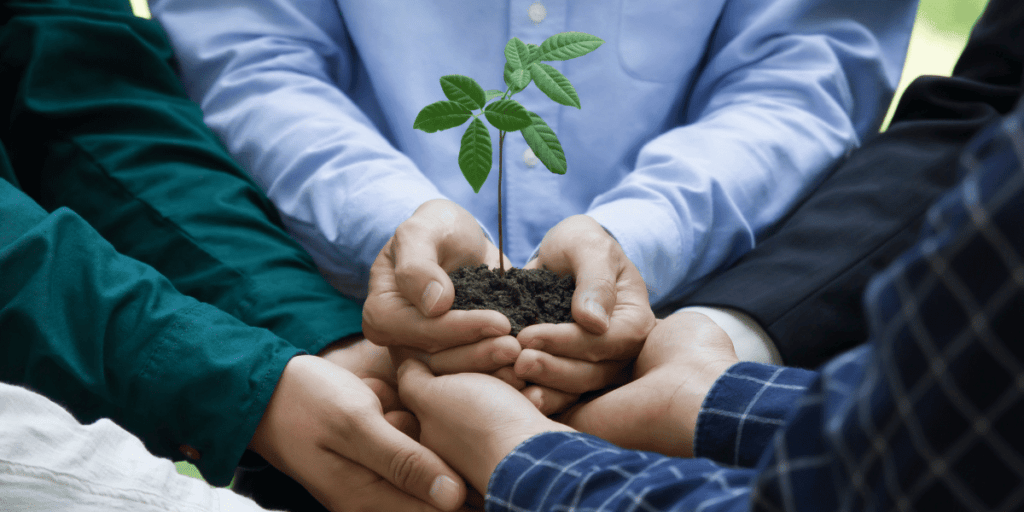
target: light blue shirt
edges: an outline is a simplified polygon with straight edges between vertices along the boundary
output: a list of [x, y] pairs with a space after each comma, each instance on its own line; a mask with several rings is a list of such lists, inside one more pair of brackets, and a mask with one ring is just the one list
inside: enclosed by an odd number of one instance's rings
[[[654, 305], [679, 297], [710, 273], [750, 250], [758, 236], [818, 182], [834, 162], [876, 132], [898, 80], [916, 10], [916, 0], [541, 0], [490, 1], [478, 0], [151, 0], [150, 9], [172, 37], [186, 89], [202, 105], [207, 121], [280, 210], [287, 229], [309, 250], [329, 281], [349, 296], [365, 297], [370, 265], [398, 225], [426, 200], [447, 197], [466, 207], [492, 233], [497, 233], [497, 164], [478, 195], [459, 172], [457, 158], [463, 128], [430, 134], [412, 128], [416, 114], [427, 104], [444, 99], [438, 79], [447, 73], [471, 76], [486, 89], [503, 89], [504, 44], [513, 36], [535, 45], [559, 31], [583, 31], [607, 41], [595, 52], [571, 61], [552, 62], [577, 88], [582, 110], [555, 104], [533, 86], [514, 97], [548, 122], [564, 146], [569, 172], [558, 177], [524, 157], [528, 146], [518, 133], [505, 139], [505, 252], [517, 266], [525, 263], [549, 228], [568, 216], [586, 212], [613, 234], [646, 281]], [[497, 159], [497, 132], [492, 130]]]

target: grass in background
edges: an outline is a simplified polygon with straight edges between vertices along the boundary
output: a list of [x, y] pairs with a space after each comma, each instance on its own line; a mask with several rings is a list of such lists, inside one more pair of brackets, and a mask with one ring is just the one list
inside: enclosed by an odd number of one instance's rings
[[[888, 115], [883, 126], [887, 126], [897, 100], [907, 85], [915, 78], [921, 75], [941, 75], [945, 76], [950, 74], [974, 24], [987, 3], [987, 0], [920, 0], [919, 8], [909, 46], [908, 53], [902, 77]], [[146, 0], [130, 0], [135, 14], [139, 16], [149, 18], [150, 14]], [[186, 462], [178, 462], [176, 465], [180, 474], [201, 478], [200, 474], [194, 466]]]
[[910, 42], [902, 76], [882, 129], [887, 127], [898, 99], [908, 84], [920, 75], [931, 75], [948, 76], [952, 71], [958, 57], [965, 45], [970, 31], [986, 5], [988, 0], [921, 0]]

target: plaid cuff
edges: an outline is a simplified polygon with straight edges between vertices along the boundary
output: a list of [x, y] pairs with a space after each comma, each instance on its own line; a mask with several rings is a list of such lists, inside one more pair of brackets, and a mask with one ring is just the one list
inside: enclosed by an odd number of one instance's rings
[[547, 432], [533, 437], [516, 447], [496, 468], [489, 482], [485, 508], [489, 512], [518, 512], [544, 510], [582, 510], [596, 512], [627, 510], [702, 510], [706, 512], [733, 510], [749, 501], [750, 485], [755, 475], [754, 470], [743, 468], [722, 468], [710, 460], [673, 458], [654, 453], [623, 449], [596, 437], [581, 433]]
[[776, 430], [785, 423], [786, 418], [796, 400], [805, 393], [809, 385], [817, 378], [818, 374], [811, 371], [750, 362], [740, 362], [728, 369], [715, 383], [705, 399], [698, 417], [694, 438], [694, 455], [737, 466], [754, 467]]

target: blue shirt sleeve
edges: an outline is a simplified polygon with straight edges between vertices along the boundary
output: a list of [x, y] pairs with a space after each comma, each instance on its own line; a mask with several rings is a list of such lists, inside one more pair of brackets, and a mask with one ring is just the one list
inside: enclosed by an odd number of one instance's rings
[[684, 296], [715, 270], [726, 266], [754, 247], [759, 236], [822, 179], [831, 165], [877, 131], [899, 78], [918, 2], [869, 2], [731, 0], [726, 3], [705, 52], [706, 60], [682, 101], [681, 122], [640, 147], [633, 170], [614, 187], [597, 197], [586, 212], [600, 222], [619, 242], [646, 282], [653, 307]]
[[682, 295], [704, 276], [749, 251], [758, 236], [819, 180], [832, 163], [876, 131], [897, 83], [915, 13], [916, 0], [711, 0], [684, 5], [660, 0], [627, 3], [595, 0], [578, 9], [562, 2], [546, 5], [544, 20], [534, 23], [514, 1], [507, 9], [481, 9], [473, 2], [398, 4], [349, 0], [153, 0], [149, 7], [173, 40], [185, 86], [206, 112], [206, 120], [279, 208], [287, 228], [312, 255], [331, 283], [349, 295], [364, 296], [370, 265], [397, 226], [425, 201], [446, 196], [468, 209], [490, 233], [497, 233], [495, 164], [481, 192], [475, 194], [457, 169], [461, 129], [429, 134], [411, 128], [419, 109], [442, 98], [438, 77], [454, 73], [475, 77], [485, 89], [502, 88], [503, 48], [510, 35], [535, 44], [560, 31], [583, 30], [607, 40], [600, 49], [578, 60], [550, 63], [572, 82], [584, 107], [580, 110], [555, 104], [532, 86], [515, 98], [546, 120], [562, 143], [570, 170], [562, 177], [545, 172], [529, 158], [523, 138], [513, 134], [505, 139], [506, 253], [515, 265], [523, 265], [552, 225], [574, 214], [591, 214], [615, 236], [648, 285], [654, 306]]
[[351, 297], [365, 298], [370, 266], [397, 226], [428, 200], [444, 197], [408, 157], [396, 149], [381, 132], [381, 119], [366, 115], [368, 99], [374, 95], [335, 3], [328, 0], [312, 0], [303, 2], [227, 0], [220, 2], [151, 2], [150, 7], [166, 30], [174, 46], [188, 93], [204, 108], [206, 122], [221, 138], [231, 153], [277, 206], [286, 229], [301, 243], [331, 284]]

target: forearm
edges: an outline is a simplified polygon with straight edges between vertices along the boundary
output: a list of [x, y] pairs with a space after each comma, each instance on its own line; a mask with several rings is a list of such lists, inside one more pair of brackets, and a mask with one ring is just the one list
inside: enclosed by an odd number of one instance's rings
[[[914, 13], [914, 2], [855, 4], [835, 2], [729, 2], [712, 45], [709, 60], [694, 86], [680, 125], [641, 147], [633, 170], [616, 188], [597, 197], [588, 211], [616, 237], [651, 289], [652, 306], [658, 307], [692, 289], [705, 276], [749, 251], [764, 230], [777, 221], [838, 160], [876, 130], [899, 75]], [[645, 219], [638, 227], [635, 218]]]
[[[208, 125], [220, 136], [232, 154], [274, 202], [287, 229], [312, 256], [331, 284], [350, 296], [365, 297], [370, 265], [397, 227], [424, 202], [443, 197], [410, 159], [395, 149], [376, 127], [385, 120], [368, 117], [361, 108], [373, 94], [364, 78], [356, 80], [358, 62], [334, 3], [320, 2], [321, 16], [310, 16], [317, 8], [299, 10], [285, 1], [254, 3], [241, 1], [210, 3], [185, 0], [163, 0], [151, 3], [152, 10], [169, 33], [179, 59], [182, 78], [191, 96], [202, 105]], [[204, 23], [212, 9], [220, 23]]]
[[266, 327], [305, 350], [316, 351], [333, 340], [359, 330], [360, 306], [337, 295], [316, 271], [310, 258], [281, 228], [273, 206], [242, 172], [203, 123], [201, 110], [187, 98], [168, 60], [172, 50], [156, 23], [117, 10], [122, 1], [88, 2], [81, 0], [48, 7], [45, 2], [19, 3], [9, 9], [12, 20], [1, 29], [0, 58], [7, 72], [0, 80], [13, 92], [0, 102], [13, 113], [4, 124], [3, 142], [9, 149], [18, 178], [47, 211], [68, 206], [93, 226], [119, 252], [154, 267], [183, 293], [215, 306], [250, 325]]
[[0, 215], [6, 220], [0, 238], [0, 275], [6, 276], [0, 294], [0, 380], [29, 386], [61, 404], [68, 404], [81, 422], [110, 417], [142, 439], [152, 453], [178, 459], [184, 454], [198, 454], [197, 463], [211, 483], [226, 484], [251, 437], [287, 361], [300, 351], [266, 331], [248, 327], [215, 308], [181, 295], [153, 269], [117, 253], [75, 214], [63, 209], [49, 215], [4, 181], [0, 181]]

